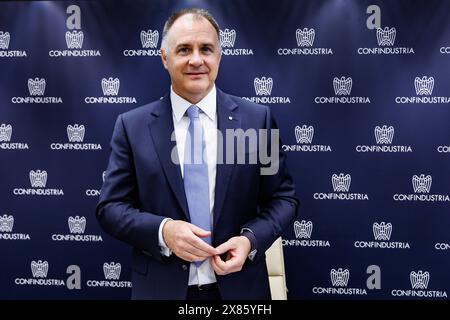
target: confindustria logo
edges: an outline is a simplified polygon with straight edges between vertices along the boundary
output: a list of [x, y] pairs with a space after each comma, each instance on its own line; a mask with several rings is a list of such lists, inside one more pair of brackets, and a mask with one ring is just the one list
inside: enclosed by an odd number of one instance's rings
[[302, 220], [301, 222], [295, 221], [293, 226], [296, 239], [292, 239], [290, 240], [286, 239], [282, 239], [283, 246], [292, 246], [313, 247], [331, 247], [329, 240], [325, 240], [311, 239], [312, 229], [313, 231], [313, 225], [312, 221], [308, 221]]
[[336, 96], [343, 95], [345, 96], [350, 95], [352, 87], [352, 78], [350, 77], [346, 78], [343, 75], [340, 79], [336, 77], [333, 79], [333, 83], [334, 91]]
[[306, 27], [302, 29], [300, 28], [296, 29], [295, 34], [296, 41], [297, 45], [297, 48], [280, 48], [276, 51], [278, 55], [332, 55], [333, 53], [332, 48], [317, 47], [313, 47], [316, 34], [315, 28], [308, 28]]
[[412, 271], [410, 273], [410, 279], [411, 285], [413, 289], [427, 289], [430, 277], [430, 275], [428, 271], [424, 272], [422, 270], [416, 271], [418, 272]]
[[377, 152], [386, 153], [409, 153], [413, 151], [412, 147], [408, 145], [392, 145], [393, 140], [394, 136], [395, 130], [393, 126], [381, 125], [383, 126], [376, 126], [374, 130], [376, 145], [357, 145], [355, 148], [356, 152], [361, 152], [363, 153], [372, 152], [379, 153]]
[[396, 29], [393, 27], [389, 29], [389, 27], [385, 27], [384, 29], [378, 28], [376, 30], [377, 41], [379, 46], [393, 46], [395, 41], [396, 33]]
[[416, 92], [416, 95], [432, 95], [433, 90], [434, 86], [434, 78], [432, 77], [423, 76], [422, 78], [416, 77], [414, 81], [415, 88]]
[[94, 49], [82, 49], [83, 44], [84, 40], [84, 35], [83, 31], [79, 30], [75, 30], [69, 31], [69, 30], [65, 32], [65, 38], [67, 49], [62, 50], [54, 49], [49, 51], [49, 56], [53, 58], [66, 57], [97, 57], [101, 56], [100, 50]]
[[375, 222], [373, 225], [373, 232], [375, 240], [388, 241], [389, 241], [391, 236], [392, 230], [392, 224], [383, 222], [379, 223]]
[[9, 32], [6, 32], [0, 31], [0, 50], [8, 50], [9, 46], [10, 39], [10, 35]]
[[40, 260], [34, 261], [34, 259], [31, 263], [31, 268], [32, 278], [15, 278], [13, 282], [17, 285], [43, 286], [65, 286], [65, 282], [60, 279], [47, 278], [48, 273], [49, 269], [49, 265], [48, 261], [44, 260]]
[[235, 41], [236, 37], [236, 32], [234, 29], [228, 30], [230, 29], [226, 29], [224, 30], [220, 30], [220, 43], [222, 48], [233, 48], [234, 46]]
[[419, 174], [421, 175], [413, 175], [412, 179], [412, 183], [414, 194], [394, 194], [393, 198], [395, 202], [396, 201], [409, 201], [432, 202], [450, 202], [450, 196], [447, 194], [430, 194], [432, 182], [432, 175]]
[[350, 273], [348, 269], [337, 268], [339, 269], [331, 269], [330, 274], [331, 283], [332, 287], [313, 287], [311, 291], [315, 294], [321, 294], [342, 295], [367, 295], [367, 292], [365, 288], [354, 288], [348, 287], [348, 283], [350, 278]]
[[67, 133], [69, 141], [70, 142], [83, 142], [85, 133], [85, 126], [83, 125], [74, 124], [72, 127], [72, 125], [68, 125], [67, 128]]
[[76, 215], [77, 216], [70, 216], [67, 221], [68, 226], [70, 234], [52, 234], [50, 238], [54, 241], [66, 241], [87, 242], [97, 242], [104, 241], [100, 235], [85, 234], [86, 223], [86, 219], [84, 216], [80, 216]]
[[28, 86], [29, 96], [16, 96], [11, 98], [12, 103], [16, 104], [27, 103], [35, 103], [42, 104], [40, 103], [49, 104], [58, 104], [63, 103], [62, 98], [60, 97], [49, 96], [45, 96], [46, 82], [44, 78], [35, 77], [35, 79], [29, 78], [27, 84]]
[[428, 288], [430, 280], [430, 273], [427, 271], [417, 270], [419, 271], [410, 271], [409, 277], [412, 289], [392, 289], [390, 294], [394, 297], [399, 297], [411, 299], [412, 298], [416, 298], [420, 299], [427, 298], [434, 298], [432, 299], [441, 298], [447, 298], [447, 292], [444, 290], [429, 290]]
[[439, 50], [441, 54], [450, 54], [450, 45], [446, 46], [439, 47], [441, 48]]
[[86, 151], [102, 151], [102, 146], [98, 143], [83, 143], [85, 135], [86, 129], [84, 125], [75, 124], [73, 125], [68, 125], [66, 131], [69, 142], [52, 142], [50, 145], [51, 150], [58, 150], [56, 151], [65, 150], [71, 150], [79, 151], [77, 150]]
[[35, 278], [45, 278], [47, 277], [48, 269], [49, 266], [47, 261], [43, 261], [39, 260], [36, 262], [37, 261], [32, 261], [31, 264], [32, 276]]
[[416, 104], [414, 103], [423, 104], [446, 104], [450, 103], [450, 96], [432, 96], [435, 83], [435, 79], [431, 75], [430, 77], [424, 76], [420, 77], [416, 76], [414, 80], [414, 85], [416, 96], [399, 96], [395, 97], [395, 102], [398, 104]]
[[12, 133], [12, 126], [9, 124], [5, 125], [3, 122], [0, 126], [0, 142], [10, 142]]
[[24, 196], [30, 195], [43, 196], [63, 196], [64, 194], [63, 190], [58, 188], [46, 188], [47, 180], [48, 175], [46, 170], [42, 170], [38, 169], [39, 170], [30, 170], [29, 175], [30, 182], [31, 184], [31, 188], [22, 188], [18, 187], [13, 189], [13, 195]]
[[437, 147], [437, 151], [440, 153], [450, 153], [450, 145], [440, 145]]
[[130, 281], [120, 281], [121, 269], [121, 263], [112, 262], [108, 263], [106, 261], [103, 265], [103, 270], [104, 280], [88, 280], [86, 284], [89, 287], [100, 287], [123, 288], [132, 288], [132, 285]]
[[120, 85], [120, 81], [118, 78], [114, 78], [110, 77], [108, 79], [104, 78], [102, 79], [101, 84], [104, 97], [105, 96], [117, 96], [119, 92]]
[[14, 216], [5, 214], [2, 216], [0, 216], [0, 240], [30, 240], [30, 235], [25, 233], [13, 233], [14, 220]]
[[350, 274], [348, 269], [341, 270], [343, 269], [341, 268], [337, 269], [339, 270], [333, 269], [330, 272], [330, 279], [331, 277], [332, 286], [337, 287], [347, 287], [349, 279]]
[[105, 278], [105, 279], [110, 280], [119, 280], [121, 271], [121, 264], [119, 263], [113, 263], [115, 262], [107, 263], [105, 262], [103, 265], [103, 270]]
[[335, 103], [344, 104], [362, 104], [371, 103], [370, 98], [368, 97], [355, 96], [351, 96], [352, 87], [353, 85], [353, 81], [351, 77], [340, 76], [340, 78], [336, 77], [333, 78], [333, 85], [335, 96], [328, 97], [324, 96], [319, 96], [315, 97], [314, 102], [317, 104], [331, 104]]
[[142, 30], [140, 33], [140, 38], [142, 49], [125, 49], [122, 54], [127, 57], [149, 57], [147, 56], [155, 57], [160, 56], [160, 51], [161, 50], [157, 49], [159, 38], [159, 34], [158, 30], [148, 29], [150, 30]]
[[338, 177], [337, 173], [332, 175], [332, 180], [333, 190], [336, 192], [348, 192], [350, 187], [351, 182], [351, 178], [350, 174], [346, 174], [345, 177], [343, 173], [340, 173]]
[[294, 230], [296, 238], [302, 238], [309, 239], [311, 236], [313, 225], [311, 221], [306, 222], [305, 220], [300, 221], [302, 222], [295, 221], [294, 224]]
[[226, 56], [245, 56], [252, 55], [254, 54], [252, 49], [244, 48], [234, 48], [236, 39], [236, 30], [234, 29], [230, 29], [226, 28], [225, 30], [220, 30], [219, 35], [220, 42], [222, 49], [222, 53]]
[[357, 240], [353, 243], [356, 248], [369, 249], [375, 248], [376, 249], [410, 249], [410, 245], [408, 242], [390, 241], [391, 236], [392, 232], [392, 223], [380, 222], [374, 222], [372, 228], [374, 239], [376, 241]]
[[78, 31], [75, 30], [71, 31], [66, 31], [65, 36], [66, 42], [68, 49], [81, 49], [83, 44], [84, 36], [83, 31]]
[[0, 216], [0, 232], [12, 232], [12, 230], [14, 222], [14, 218], [12, 215], [8, 215], [4, 214], [3, 216]]
[[313, 139], [314, 132], [314, 128], [313, 126], [309, 126], [303, 125], [302, 127], [298, 126], [295, 127], [295, 132], [296, 142], [300, 144], [311, 144]]
[[141, 41], [143, 49], [153, 48], [157, 48], [159, 37], [159, 33], [157, 30], [153, 30], [149, 29], [148, 31], [142, 30], [140, 34]]
[[84, 234], [85, 229], [86, 225], [86, 218], [84, 217], [75, 216], [75, 217], [70, 216], [68, 219], [68, 223], [69, 229], [71, 234]]
[[262, 77], [261, 79], [256, 77], [254, 80], [254, 86], [256, 94], [256, 95], [265, 96], [270, 96], [271, 94], [272, 89], [273, 85], [273, 79], [269, 77], [270, 78]]
[[378, 47], [370, 47], [372, 48], [365, 47], [361, 47], [357, 49], [357, 53], [361, 55], [376, 55], [380, 54], [389, 55], [397, 55], [414, 54], [414, 49], [410, 47], [399, 46], [395, 46], [395, 42], [397, 35], [397, 31], [395, 27], [387, 27], [383, 28], [376, 28], [376, 38]]
[[329, 193], [321, 192], [317, 192], [312, 195], [315, 200], [369, 200], [368, 194], [362, 193], [357, 193], [349, 192], [350, 187], [351, 183], [351, 175], [349, 174], [339, 173], [341, 174], [333, 174], [331, 178], [332, 182], [333, 192], [327, 192]]
[[28, 79], [28, 87], [30, 96], [43, 96], [45, 91], [46, 83], [46, 82], [44, 78], [37, 78], [37, 77], [34, 79]]
[[377, 145], [378, 144], [392, 144], [392, 142], [394, 134], [394, 127], [392, 126], [387, 127], [386, 125], [381, 126], [383, 127], [376, 126], [374, 131], [375, 133], [375, 137]]
[[100, 104], [104, 103], [111, 104], [136, 104], [137, 102], [136, 97], [126, 96], [118, 96], [119, 94], [120, 82], [119, 78], [108, 77], [110, 78], [102, 78], [101, 82], [101, 86], [103, 94], [103, 96], [97, 97], [85, 97], [84, 101], [88, 104]]
[[68, 48], [63, 50], [55, 49], [49, 51], [49, 56], [53, 58], [54, 57], [97, 57], [101, 55], [99, 50], [91, 49], [88, 50], [82, 49], [85, 38], [85, 35], [81, 29], [81, 8], [77, 5], [69, 5], [66, 10], [66, 13], [70, 15], [66, 18], [66, 26], [67, 30], [65, 33], [65, 41]]
[[300, 28], [296, 30], [296, 34], [297, 46], [300, 47], [312, 47], [314, 42], [315, 35], [315, 31], [313, 28], [309, 29], [305, 27], [302, 31]]
[[[450, 145], [440, 145], [436, 148], [437, 152], [442, 153], [450, 153]], [[1, 147], [1, 143], [0, 145]]]
[[273, 78], [264, 76], [260, 78], [255, 77], [253, 82], [256, 96], [250, 97], [241, 97], [244, 99], [251, 101], [255, 103], [268, 104], [286, 104], [291, 102], [289, 97], [277, 96], [271, 96], [273, 87]]
[[43, 171], [39, 170], [33, 171], [35, 170], [31, 170], [29, 174], [31, 185], [34, 188], [45, 188], [47, 180], [47, 173], [44, 169]]
[[11, 37], [9, 32], [0, 30], [0, 58], [12, 58], [23, 57], [27, 57], [27, 55], [26, 51], [22, 50], [9, 50], [9, 46]]
[[7, 124], [3, 123], [0, 126], [0, 149], [7, 150], [28, 150], [29, 148], [28, 144], [23, 142], [13, 142], [11, 141], [12, 133], [13, 128], [11, 124]]
[[331, 152], [332, 150], [331, 146], [327, 145], [317, 144], [313, 144], [314, 128], [313, 126], [301, 125], [303, 126], [296, 126], [294, 130], [296, 142], [298, 144], [286, 145], [282, 145], [283, 151], [292, 151], [313, 152]]
[[413, 187], [415, 193], [429, 193], [430, 191], [431, 186], [432, 182], [432, 178], [431, 175], [424, 176], [426, 175], [422, 174], [419, 176], [415, 175], [412, 177], [412, 181]]
[[434, 249], [437, 250], [442, 250], [440, 251], [450, 250], [450, 243], [446, 242], [437, 242], [436, 244], [435, 242]]
[[[91, 188], [85, 190], [85, 195], [89, 197], [98, 197], [100, 195], [101, 191], [101, 189]], [[106, 175], [106, 171], [103, 171], [102, 176], [102, 180], [104, 183]]]

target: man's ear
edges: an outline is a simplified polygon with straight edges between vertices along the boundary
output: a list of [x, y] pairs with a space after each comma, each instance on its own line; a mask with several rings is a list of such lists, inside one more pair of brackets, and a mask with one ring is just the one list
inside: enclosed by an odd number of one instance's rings
[[165, 51], [162, 47], [160, 50], [161, 55], [161, 59], [164, 67], [167, 71], [168, 68], [167, 67], [167, 56]]
[[222, 48], [219, 53], [219, 64], [220, 64], [222, 57]]

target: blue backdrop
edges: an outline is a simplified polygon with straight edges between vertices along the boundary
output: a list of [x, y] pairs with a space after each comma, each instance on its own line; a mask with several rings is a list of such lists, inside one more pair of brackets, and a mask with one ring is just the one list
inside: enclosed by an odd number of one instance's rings
[[449, 290], [450, 242], [450, 133], [448, 122], [450, 115], [450, 2], [444, 1], [279, 0], [177, 1], [154, 0], [150, 1], [0, 2], [0, 299], [54, 299], [129, 298], [130, 292], [129, 247], [103, 233], [95, 220], [95, 208], [109, 154], [109, 143], [116, 115], [159, 98], [168, 91], [169, 79], [158, 54], [164, 20], [175, 10], [190, 6], [205, 7], [216, 17], [220, 25], [223, 57], [217, 85], [226, 92], [270, 106], [279, 124], [290, 169], [294, 177], [302, 204], [296, 220], [283, 236], [289, 299], [447, 299]]

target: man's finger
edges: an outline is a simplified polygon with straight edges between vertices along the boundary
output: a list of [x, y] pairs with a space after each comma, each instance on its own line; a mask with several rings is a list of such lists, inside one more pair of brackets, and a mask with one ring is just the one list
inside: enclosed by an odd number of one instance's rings
[[225, 264], [220, 257], [221, 256], [214, 256], [211, 260], [212, 265], [214, 270], [216, 273], [221, 275], [225, 274], [225, 273], [222, 267]]
[[189, 243], [188, 243], [184, 250], [191, 253], [192, 254], [197, 256], [200, 257], [206, 258], [211, 256], [214, 254], [211, 254], [205, 251], [200, 249]]
[[204, 256], [196, 254], [195, 252], [195, 248], [190, 247], [190, 248], [184, 250], [182, 253], [183, 256], [187, 257], [189, 262], [200, 261], [204, 261], [210, 257], [208, 254], [208, 256]]
[[229, 251], [230, 250], [234, 248], [232, 244], [228, 241], [223, 243], [216, 248], [217, 254], [219, 254], [219, 255]]
[[199, 237], [203, 237], [202, 238], [206, 237], [211, 236], [211, 231], [208, 231], [201, 228], [195, 225], [191, 224], [191, 229], [193, 233]]
[[182, 259], [188, 262], [199, 261], [199, 257], [196, 256], [186, 251], [184, 251], [178, 254], [178, 256]]
[[216, 249], [201, 239], [197, 237], [195, 237], [190, 240], [189, 239], [189, 244], [200, 250], [201, 250], [207, 253], [211, 256], [213, 255], [217, 255], [218, 253]]

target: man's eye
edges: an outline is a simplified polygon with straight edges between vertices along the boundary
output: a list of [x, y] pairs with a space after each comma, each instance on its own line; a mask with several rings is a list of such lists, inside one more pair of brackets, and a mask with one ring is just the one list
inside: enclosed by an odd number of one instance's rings
[[212, 49], [209, 47], [204, 47], [203, 46], [202, 51], [207, 52], [212, 52]]
[[180, 53], [186, 53], [190, 50], [187, 48], [181, 48], [177, 51]]

